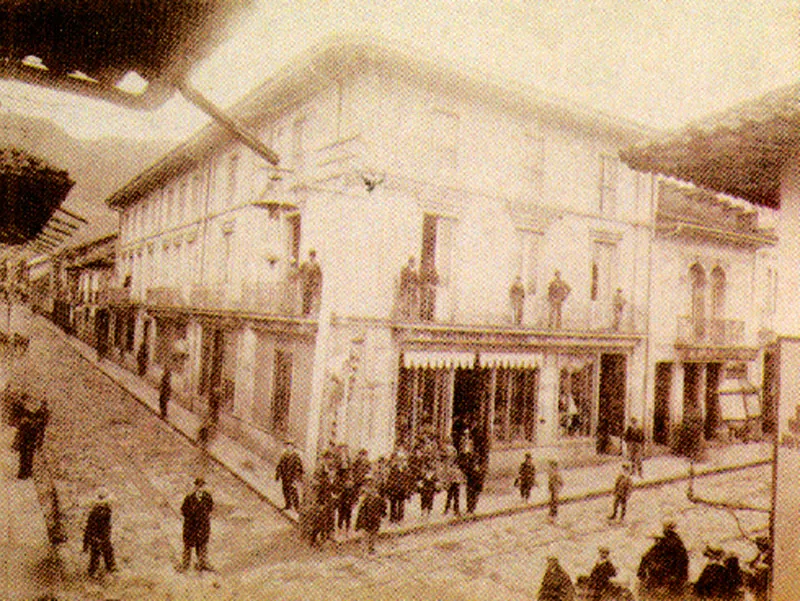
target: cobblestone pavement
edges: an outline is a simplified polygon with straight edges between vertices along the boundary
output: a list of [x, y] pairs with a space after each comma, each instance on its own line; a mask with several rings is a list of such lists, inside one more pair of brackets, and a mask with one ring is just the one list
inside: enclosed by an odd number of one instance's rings
[[[361, 599], [535, 599], [547, 554], [557, 554], [572, 577], [590, 571], [599, 545], [608, 544], [623, 581], [632, 581], [638, 561], [667, 516], [676, 520], [692, 557], [692, 572], [696, 576], [702, 566], [701, 551], [706, 543], [717, 543], [749, 560], [755, 549], [741, 538], [736, 520], [726, 512], [693, 505], [687, 498], [685, 482], [634, 492], [625, 525], [608, 524], [609, 498], [563, 506], [555, 525], [539, 510], [379, 542], [377, 555], [365, 556], [357, 543], [346, 543], [317, 550], [308, 549], [285, 519], [228, 472], [213, 464], [205, 466], [200, 453], [187, 441], [89, 365], [48, 328], [35, 325], [28, 357], [14, 368], [14, 381], [48, 397], [53, 415], [46, 442], [47, 459], [59, 490], [69, 541], [61, 547], [65, 584], [61, 599]], [[209, 555], [218, 572], [178, 574], [174, 571], [181, 549], [179, 506], [194, 476], [204, 470], [216, 502]], [[115, 514], [114, 540], [120, 571], [97, 582], [84, 577], [88, 557], [81, 553], [81, 534], [90, 502], [101, 485], [111, 492]], [[769, 467], [758, 467], [699, 479], [694, 491], [702, 497], [769, 506]], [[742, 528], [748, 532], [766, 529], [767, 514], [739, 511]], [[435, 511], [442, 511], [443, 496], [437, 495]]]

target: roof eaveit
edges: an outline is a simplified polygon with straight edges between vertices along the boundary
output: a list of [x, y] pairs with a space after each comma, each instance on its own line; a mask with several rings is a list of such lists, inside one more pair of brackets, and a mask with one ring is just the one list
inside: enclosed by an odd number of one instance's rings
[[773, 91], [762, 97], [736, 106], [728, 110], [692, 124], [660, 139], [632, 146], [621, 152], [621, 159], [635, 170], [660, 174], [690, 182], [700, 187], [743, 199], [757, 205], [775, 209], [780, 206], [780, 179], [784, 166], [800, 146], [800, 83]]

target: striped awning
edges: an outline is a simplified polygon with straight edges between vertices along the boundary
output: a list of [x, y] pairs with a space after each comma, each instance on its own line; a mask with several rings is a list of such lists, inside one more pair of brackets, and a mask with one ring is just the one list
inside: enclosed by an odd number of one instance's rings
[[447, 368], [451, 367], [464, 368], [473, 368], [475, 361], [475, 353], [467, 351], [432, 351], [410, 350], [403, 353], [403, 365], [407, 368]]
[[541, 353], [507, 352], [481, 352], [479, 356], [479, 362], [481, 367], [529, 368], [535, 368], [541, 364], [542, 357]]

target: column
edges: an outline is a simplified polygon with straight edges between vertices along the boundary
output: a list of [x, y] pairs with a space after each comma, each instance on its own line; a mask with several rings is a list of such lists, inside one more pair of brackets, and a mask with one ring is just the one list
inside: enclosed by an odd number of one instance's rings
[[236, 367], [233, 414], [237, 417], [248, 423], [252, 421], [252, 414], [255, 378], [255, 364], [256, 342], [257, 338], [252, 327], [248, 325], [243, 328], [239, 337], [236, 358], [237, 362]]
[[540, 445], [544, 446], [556, 444], [558, 440], [558, 412], [557, 408], [558, 398], [558, 355], [553, 353], [545, 353], [543, 356], [539, 388], [539, 411], [537, 429], [538, 441]]

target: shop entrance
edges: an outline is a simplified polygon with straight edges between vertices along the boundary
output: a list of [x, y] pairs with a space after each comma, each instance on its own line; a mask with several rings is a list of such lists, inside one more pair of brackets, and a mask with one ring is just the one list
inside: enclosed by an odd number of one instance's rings
[[487, 414], [491, 381], [491, 370], [486, 368], [477, 368], [473, 369], [457, 369], [455, 373], [452, 418], [452, 441], [456, 448], [461, 452], [464, 432], [468, 429], [472, 437], [475, 453], [485, 461], [488, 457], [489, 452]]
[[670, 421], [670, 402], [671, 396], [673, 364], [669, 362], [660, 362], [656, 364], [655, 381], [655, 400], [653, 426], [653, 441], [658, 444], [665, 445], [669, 445]]
[[609, 449], [609, 440], [611, 436], [621, 437], [624, 429], [626, 390], [626, 357], [622, 354], [602, 354], [600, 368], [599, 397], [596, 448], [598, 453], [607, 453]]

